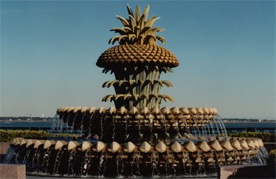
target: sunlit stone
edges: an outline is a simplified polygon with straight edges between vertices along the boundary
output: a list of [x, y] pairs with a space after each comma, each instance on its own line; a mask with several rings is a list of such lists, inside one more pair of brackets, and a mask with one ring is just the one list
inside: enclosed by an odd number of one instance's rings
[[238, 150], [242, 150], [242, 148], [239, 141], [237, 140], [230, 140], [230, 142], [232, 146], [233, 147]]
[[188, 109], [190, 113], [195, 114], [197, 114], [197, 111], [195, 107], [189, 107]]
[[152, 119], [151, 120], [155, 118], [154, 115], [150, 114], [148, 114], [147, 117], [148, 119]]
[[251, 139], [247, 139], [246, 141], [249, 148], [254, 149], [255, 149], [256, 146], [255, 145], [254, 141]]
[[98, 109], [99, 113], [100, 114], [104, 114], [105, 113], [107, 109], [105, 107], [101, 107]]
[[82, 108], [80, 107], [75, 107], [74, 111], [72, 112], [76, 113], [80, 111], [81, 111]]
[[126, 145], [126, 149], [128, 153], [129, 153], [133, 152], [136, 147], [132, 142], [128, 142]]
[[61, 110], [62, 113], [67, 111], [69, 108], [70, 107], [63, 107]]
[[126, 113], [127, 113], [127, 109], [126, 108], [122, 106], [122, 108], [121, 106], [118, 112], [122, 115]]
[[143, 107], [141, 111], [142, 114], [148, 114], [149, 112], [148, 108], [147, 107]]
[[34, 145], [35, 150], [36, 149], [41, 145], [45, 144], [45, 140], [36, 140], [35, 144]]
[[209, 108], [209, 114], [214, 114], [215, 110], [214, 112], [214, 108]]
[[30, 146], [36, 142], [37, 141], [33, 139], [29, 139], [26, 145], [26, 147], [29, 147]]
[[88, 107], [85, 107], [81, 108], [81, 113], [85, 113], [90, 110], [89, 109]]
[[167, 107], [163, 107], [161, 110], [163, 114], [170, 114], [171, 112], [169, 108]]
[[114, 153], [118, 152], [118, 151], [121, 147], [121, 145], [115, 141], [114, 140], [111, 144], [110, 148], [112, 153]]
[[218, 113], [216, 108], [211, 108], [209, 110], [211, 109], [212, 113], [212, 114], [216, 115]]
[[115, 114], [117, 110], [116, 109], [116, 108], [112, 106], [106, 111], [110, 114]]
[[251, 156], [256, 154], [259, 153], [254, 150], [250, 150], [249, 152], [249, 156], [250, 154]]
[[204, 114], [202, 107], [197, 107], [196, 109], [197, 113], [202, 115], [203, 114]]
[[69, 150], [73, 150], [79, 145], [80, 145], [78, 142], [74, 141], [70, 141], [68, 144], [68, 150], [71, 151]]
[[197, 150], [195, 144], [191, 141], [187, 141], [189, 142], [185, 142], [183, 146], [186, 148], [184, 149], [186, 149], [190, 152], [195, 152]]
[[144, 117], [142, 115], [138, 114], [135, 116], [135, 119], [142, 119]]
[[140, 111], [135, 107], [132, 107], [129, 111], [130, 114], [136, 114]]
[[18, 137], [14, 138], [14, 145], [19, 145], [24, 138], [22, 137]]
[[24, 139], [20, 142], [20, 146], [25, 145], [23, 144], [27, 144], [28, 140], [29, 139]]
[[94, 114], [96, 112], [97, 108], [95, 107], [91, 107], [89, 111], [90, 114]]
[[73, 112], [75, 108], [73, 107], [71, 107], [67, 109], [68, 114], [69, 112]]
[[256, 148], [260, 148], [260, 146], [258, 141], [255, 137], [253, 140], [254, 143]]
[[90, 142], [84, 141], [86, 142], [83, 142], [81, 147], [82, 151], [90, 150], [90, 149], [92, 145]]
[[191, 113], [189, 111], [188, 108], [184, 107], [181, 107], [179, 110], [184, 114], [186, 115]]
[[21, 141], [25, 138], [18, 137], [14, 139], [16, 140], [15, 141], [14, 145], [20, 145]]
[[160, 109], [156, 106], [152, 109], [152, 113], [155, 114], [159, 114], [160, 113]]
[[201, 150], [205, 152], [207, 152], [211, 149], [210, 148], [206, 141], [200, 141], [196, 143], [196, 147]]
[[55, 144], [56, 142], [53, 140], [46, 140], [46, 142], [44, 144], [44, 149], [48, 149], [50, 146]]
[[150, 151], [152, 147], [151, 146], [148, 142], [142, 142], [144, 143], [140, 146], [140, 150], [145, 153], [146, 153]]
[[262, 140], [263, 139], [257, 138], [257, 140], [259, 144], [260, 147], [264, 147], [264, 144]]
[[179, 153], [177, 152], [182, 152], [183, 151], [182, 146], [178, 143], [180, 142], [174, 142], [171, 146], [172, 151], [176, 152]]
[[247, 142], [245, 140], [241, 140], [239, 141], [242, 148], [245, 149], [249, 149]]
[[175, 114], [179, 114], [180, 112], [180, 110], [176, 107], [174, 107], [170, 109], [171, 112]]
[[231, 145], [229, 141], [230, 140], [224, 140], [220, 142], [221, 146], [228, 151], [230, 151], [234, 150], [234, 149]]
[[106, 145], [102, 142], [100, 141], [96, 143], [96, 150], [97, 152], [101, 152], [105, 147]]
[[203, 109], [204, 114], [209, 114], [210, 112], [209, 113], [209, 108], [205, 107], [201, 108]]
[[162, 142], [159, 142], [155, 147], [156, 151], [163, 153], [164, 152], [167, 150], [167, 146]]
[[60, 140], [56, 142], [55, 146], [55, 150], [59, 150], [62, 149], [63, 146], [68, 144], [67, 143], [66, 141], [62, 141]]
[[63, 110], [63, 108], [58, 108], [56, 112], [58, 114], [60, 114]]
[[14, 145], [16, 142], [16, 138], [13, 138], [10, 143], [12, 145]]

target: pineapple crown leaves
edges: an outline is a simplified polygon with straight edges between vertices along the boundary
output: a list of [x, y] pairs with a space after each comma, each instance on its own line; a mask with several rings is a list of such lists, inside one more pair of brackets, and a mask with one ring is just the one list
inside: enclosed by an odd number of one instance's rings
[[115, 33], [119, 33], [120, 35], [112, 37], [108, 42], [113, 44], [117, 41], [121, 44], [139, 44], [141, 45], [146, 44], [155, 45], [158, 40], [162, 42], [162, 44], [167, 43], [166, 39], [160, 36], [156, 36], [155, 33], [164, 31], [166, 30], [159, 27], [155, 27], [153, 28], [152, 26], [156, 20], [160, 19], [159, 17], [153, 16], [148, 19], [147, 20], [149, 9], [149, 5], [147, 5], [142, 15], [138, 5], [136, 5], [135, 12], [133, 13], [132, 9], [131, 9], [128, 4], [127, 7], [129, 19], [126, 19], [120, 16], [116, 16], [116, 18], [120, 20], [124, 26], [124, 27], [120, 28], [116, 27], [116, 28], [111, 29], [111, 31], [115, 31]]

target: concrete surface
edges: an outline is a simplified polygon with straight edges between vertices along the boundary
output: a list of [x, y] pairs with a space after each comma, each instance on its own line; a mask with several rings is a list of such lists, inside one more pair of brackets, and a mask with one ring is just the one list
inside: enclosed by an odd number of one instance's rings
[[3, 179], [26, 179], [26, 169], [25, 165], [21, 165], [7, 164], [0, 164], [0, 178]]

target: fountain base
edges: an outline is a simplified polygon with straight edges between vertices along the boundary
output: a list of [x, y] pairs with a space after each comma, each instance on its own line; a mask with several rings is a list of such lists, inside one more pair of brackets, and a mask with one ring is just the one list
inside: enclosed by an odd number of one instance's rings
[[166, 144], [161, 141], [156, 144], [151, 144], [146, 141], [139, 145], [130, 142], [124, 143], [119, 143], [115, 141], [109, 143], [105, 143], [101, 141], [92, 141], [38, 140], [31, 139], [15, 138], [12, 142], [5, 161], [8, 163], [25, 164], [26, 168], [28, 174], [37, 175], [65, 176], [82, 177], [117, 177], [121, 176], [126, 177], [134, 176], [141, 177], [152, 177], [156, 176], [163, 177], [198, 177], [215, 176], [219, 171], [219, 167], [227, 165], [236, 165], [240, 167], [250, 165], [261, 165], [265, 164], [265, 157], [266, 153], [261, 140], [256, 138], [248, 139], [214, 140], [199, 140], [177, 141]]

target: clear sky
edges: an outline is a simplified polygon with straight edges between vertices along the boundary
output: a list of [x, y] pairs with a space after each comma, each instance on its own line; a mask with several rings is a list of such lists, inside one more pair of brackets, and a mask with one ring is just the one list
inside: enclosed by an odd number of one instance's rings
[[275, 119], [275, 1], [178, 1], [37, 1], [1, 1], [1, 97], [0, 116], [39, 116], [43, 115], [52, 117], [58, 107], [75, 106], [85, 107], [100, 106], [110, 107], [115, 104], [108, 102], [101, 102], [102, 97], [108, 94], [114, 94], [114, 89], [101, 88], [103, 82], [114, 79], [113, 75], [101, 73], [102, 69], [94, 65], [101, 53], [113, 46], [107, 42], [116, 33], [108, 31], [115, 27], [122, 27], [122, 23], [114, 17], [118, 15], [127, 18], [126, 4], [130, 5], [133, 10], [138, 3], [142, 12], [148, 3], [150, 6], [149, 17], [156, 15], [162, 18], [153, 25], [167, 30], [158, 34], [165, 37], [168, 43], [164, 45], [159, 44], [174, 53], [181, 64], [171, 74], [161, 75], [161, 79], [165, 79], [171, 81], [175, 87], [162, 89], [160, 94], [167, 94], [173, 97], [175, 102], [163, 102], [161, 106], [194, 107], [216, 107], [223, 118], [244, 118]]

